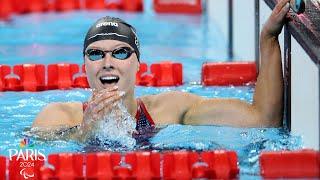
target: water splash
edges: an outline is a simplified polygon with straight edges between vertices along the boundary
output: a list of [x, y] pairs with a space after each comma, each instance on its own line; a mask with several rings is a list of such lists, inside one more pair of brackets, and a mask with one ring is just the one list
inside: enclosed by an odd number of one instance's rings
[[132, 137], [132, 133], [135, 132], [136, 122], [134, 118], [128, 112], [126, 108], [120, 100], [114, 107], [111, 112], [106, 114], [103, 118], [103, 120], [96, 121], [93, 126], [91, 134], [89, 139], [86, 143], [89, 145], [99, 146], [107, 150], [123, 149], [127, 149], [132, 150], [136, 144], [136, 140]]

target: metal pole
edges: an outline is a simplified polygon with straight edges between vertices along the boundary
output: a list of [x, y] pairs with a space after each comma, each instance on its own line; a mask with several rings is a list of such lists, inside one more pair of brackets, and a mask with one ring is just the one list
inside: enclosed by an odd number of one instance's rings
[[229, 36], [228, 43], [228, 56], [229, 60], [232, 60], [233, 58], [233, 0], [229, 0], [228, 3], [229, 3], [228, 20], [228, 38]]
[[286, 122], [286, 125], [289, 131], [291, 131], [291, 35], [289, 31], [289, 26], [286, 24], [284, 28], [284, 91], [285, 89], [284, 96], [284, 118]]
[[260, 0], [255, 0], [255, 56], [256, 68], [259, 72], [260, 64], [260, 55], [259, 51], [260, 43], [260, 13], [259, 14], [260, 10]]

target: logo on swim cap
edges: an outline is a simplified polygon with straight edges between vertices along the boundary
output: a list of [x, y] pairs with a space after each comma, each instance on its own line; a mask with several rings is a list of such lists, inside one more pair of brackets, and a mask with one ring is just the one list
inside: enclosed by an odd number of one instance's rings
[[140, 49], [139, 42], [137, 35], [135, 31], [131, 26], [130, 28], [131, 30], [135, 36], [134, 39], [135, 37], [135, 45], [136, 45], [138, 49]]
[[118, 23], [116, 22], [103, 22], [98, 24], [97, 23], [96, 28], [98, 28], [104, 26], [113, 26], [118, 27]]
[[138, 49], [140, 48], [138, 39], [139, 38], [135, 37], [135, 43]]

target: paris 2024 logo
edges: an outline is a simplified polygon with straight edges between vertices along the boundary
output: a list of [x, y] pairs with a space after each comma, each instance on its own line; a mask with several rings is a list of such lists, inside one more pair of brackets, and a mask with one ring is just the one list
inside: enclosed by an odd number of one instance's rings
[[15, 168], [24, 179], [35, 178], [35, 174], [34, 170], [37, 165], [37, 163], [39, 164], [43, 164], [46, 159], [46, 157], [44, 153], [46, 151], [43, 149], [39, 149], [35, 148], [35, 144], [34, 143], [30, 138], [26, 137], [25, 137], [20, 141], [19, 146], [17, 149], [9, 149], [9, 154], [10, 162], [15, 161], [16, 161], [16, 166]]

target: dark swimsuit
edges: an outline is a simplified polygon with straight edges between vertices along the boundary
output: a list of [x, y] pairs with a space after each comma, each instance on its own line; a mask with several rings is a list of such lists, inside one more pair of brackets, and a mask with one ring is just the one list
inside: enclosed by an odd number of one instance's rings
[[[147, 110], [142, 100], [138, 98], [137, 101], [138, 106], [135, 118], [136, 118], [137, 122], [136, 126], [136, 130], [140, 133], [142, 133], [146, 131], [150, 131], [150, 130], [154, 129], [155, 125], [154, 121], [153, 120]], [[87, 107], [88, 103], [86, 102], [84, 102], [83, 105], [83, 110], [84, 112]]]

